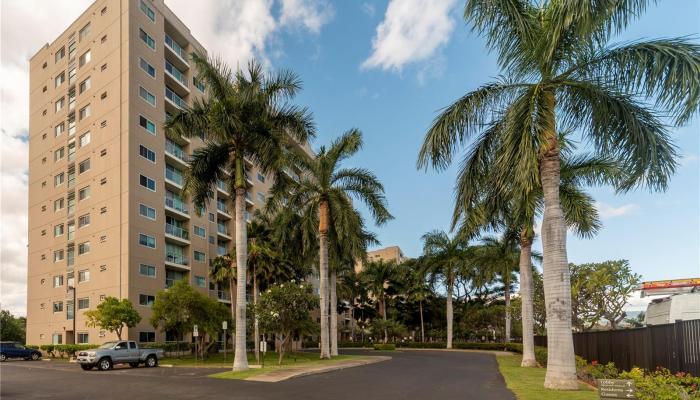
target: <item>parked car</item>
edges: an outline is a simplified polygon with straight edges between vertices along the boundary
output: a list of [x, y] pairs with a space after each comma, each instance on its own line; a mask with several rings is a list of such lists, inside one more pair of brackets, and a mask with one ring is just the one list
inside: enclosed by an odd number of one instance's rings
[[0, 342], [0, 361], [5, 361], [12, 358], [21, 358], [27, 360], [38, 360], [42, 357], [41, 353], [37, 350], [25, 347], [25, 346], [17, 342], [6, 342]]
[[156, 367], [158, 364], [158, 360], [162, 358], [164, 353], [162, 349], [140, 349], [136, 341], [128, 341], [120, 340], [107, 342], [96, 349], [82, 351], [78, 352], [77, 361], [81, 366], [83, 370], [91, 370], [94, 366], [103, 371], [111, 369], [116, 364], [127, 364], [134, 368], [139, 366], [139, 364], [143, 364], [147, 367]]

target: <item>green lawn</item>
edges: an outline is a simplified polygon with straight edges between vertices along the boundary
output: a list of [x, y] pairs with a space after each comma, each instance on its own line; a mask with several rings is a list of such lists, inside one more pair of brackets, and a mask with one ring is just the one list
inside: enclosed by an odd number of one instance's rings
[[[277, 369], [292, 368], [296, 366], [313, 366], [332, 363], [343, 360], [347, 360], [357, 358], [362, 358], [362, 356], [344, 355], [335, 356], [330, 360], [320, 360], [318, 354], [312, 353], [294, 353], [287, 356], [283, 359], [281, 365], [277, 364], [278, 361], [275, 353], [267, 353], [265, 360], [264, 367], [258, 368], [252, 368], [246, 371], [238, 372], [228, 371], [209, 375], [210, 377], [222, 379], [245, 379], [257, 375], [269, 372]], [[249, 353], [249, 362], [252, 366], [253, 359]], [[231, 363], [226, 363], [225, 368], [231, 368]]]
[[579, 391], [568, 391], [564, 392], [560, 391], [548, 390], [543, 387], [546, 370], [545, 368], [520, 368], [521, 356], [512, 355], [514, 356], [500, 356], [496, 357], [498, 362], [500, 371], [505, 379], [507, 386], [516, 396], [520, 400], [559, 400], [564, 398], [568, 400], [594, 400], [598, 399], [597, 391], [593, 390], [582, 383]]

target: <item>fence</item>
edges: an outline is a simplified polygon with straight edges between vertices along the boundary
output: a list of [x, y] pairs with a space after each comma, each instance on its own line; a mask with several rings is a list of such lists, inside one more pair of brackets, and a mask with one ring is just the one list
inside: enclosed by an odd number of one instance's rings
[[[573, 334], [575, 354], [589, 361], [595, 360], [600, 363], [607, 363], [611, 361], [620, 369], [628, 370], [634, 367], [638, 367], [651, 370], [661, 367], [669, 369], [673, 373], [681, 371], [690, 373], [694, 376], [700, 376], [700, 320], [690, 320], [667, 324], [620, 330], [584, 332]], [[535, 336], [535, 345], [547, 347], [546, 336]]]

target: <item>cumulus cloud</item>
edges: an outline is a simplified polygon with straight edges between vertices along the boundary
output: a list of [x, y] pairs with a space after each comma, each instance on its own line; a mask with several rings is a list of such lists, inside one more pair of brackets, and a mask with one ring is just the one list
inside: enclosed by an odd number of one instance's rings
[[448, 42], [455, 26], [455, 21], [450, 14], [457, 0], [390, 0], [383, 21], [378, 25], [372, 43], [372, 54], [362, 63], [361, 68], [366, 69], [378, 68], [384, 70], [401, 71], [404, 66], [408, 64], [428, 61], [435, 55], [438, 50]]
[[601, 218], [604, 219], [608, 219], [628, 215], [636, 211], [640, 207], [637, 205], [632, 203], [623, 205], [618, 207], [612, 206], [608, 204], [601, 202], [596, 202], [595, 205]]
[[[0, 206], [0, 303], [4, 309], [23, 315], [26, 311], [27, 217], [27, 198], [29, 78], [28, 61], [44, 44], [54, 39], [91, 4], [94, 0], [52, 0], [50, 5], [44, 0], [19, 0], [0, 2], [0, 62], [3, 78], [0, 82], [0, 130], [3, 138], [0, 144], [1, 187]], [[287, 27], [316, 34], [333, 18], [333, 9], [327, 0], [215, 0], [192, 2], [188, 0], [166, 0], [166, 4], [189, 27], [193, 34], [211, 54], [220, 56], [232, 66], [243, 65], [253, 57], [259, 58], [266, 66], [271, 67], [270, 55], [281, 54], [279, 34]]]

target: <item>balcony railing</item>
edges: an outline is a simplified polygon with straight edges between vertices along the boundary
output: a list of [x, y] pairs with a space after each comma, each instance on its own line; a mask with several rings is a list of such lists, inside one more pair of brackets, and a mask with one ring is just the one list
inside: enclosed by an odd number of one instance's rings
[[166, 33], [165, 38], [165, 44], [174, 52], [184, 61], [186, 61], [186, 54], [184, 49], [174, 40], [168, 35]]
[[181, 186], [183, 185], [183, 179], [182, 175], [174, 170], [173, 170], [166, 168], [165, 173], [166, 179], [167, 179]]
[[225, 192], [228, 192], [228, 190], [225, 183], [223, 181], [219, 180], [217, 182], [217, 187]]
[[171, 75], [179, 82], [185, 87], [187, 87], [187, 81], [183, 72], [182, 72], [174, 66], [168, 61], [166, 59], [165, 64], [165, 70]]
[[229, 211], [225, 204], [223, 204], [219, 202], [217, 202], [217, 209], [222, 212], [226, 214], [229, 214]]
[[217, 255], [220, 256], [226, 255], [228, 253], [226, 247], [222, 246], [217, 246]]
[[187, 257], [181, 254], [180, 254], [173, 252], [166, 251], [165, 258], [166, 258], [166, 262], [174, 263], [182, 265], [189, 265], [189, 261]]
[[186, 204], [180, 199], [176, 198], [172, 198], [166, 197], [165, 200], [165, 206], [178, 211], [185, 214], [188, 214], [188, 209]]
[[231, 300], [230, 295], [227, 291], [219, 290], [213, 292], [216, 292], [217, 299], [222, 300], [230, 301]]
[[170, 154], [174, 156], [183, 162], [188, 163], [189, 161], [188, 155], [184, 152], [182, 148], [175, 143], [168, 139], [166, 139], [165, 144], [165, 151]]
[[177, 107], [181, 108], [185, 108], [186, 106], [186, 102], [176, 93], [168, 87], [166, 85], [165, 91], [165, 95], [167, 99], [174, 103]]
[[172, 224], [166, 223], [165, 226], [165, 233], [185, 240], [189, 240], [189, 234], [188, 230], [182, 228]]
[[225, 225], [217, 224], [217, 231], [222, 234], [225, 235], [229, 236], [229, 234], [227, 230]]

